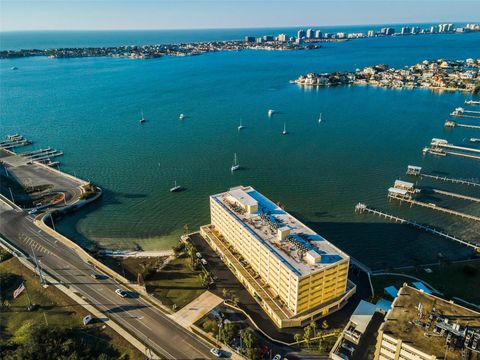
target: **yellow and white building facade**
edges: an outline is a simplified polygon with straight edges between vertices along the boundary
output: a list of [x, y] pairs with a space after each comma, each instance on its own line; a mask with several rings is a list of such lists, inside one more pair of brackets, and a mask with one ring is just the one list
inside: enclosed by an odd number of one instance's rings
[[348, 280], [349, 256], [251, 187], [238, 186], [223, 193], [210, 196], [211, 224], [201, 227], [201, 234], [218, 254], [278, 327], [287, 327], [300, 326], [314, 318], [325, 316], [341, 308], [355, 292], [356, 286]]

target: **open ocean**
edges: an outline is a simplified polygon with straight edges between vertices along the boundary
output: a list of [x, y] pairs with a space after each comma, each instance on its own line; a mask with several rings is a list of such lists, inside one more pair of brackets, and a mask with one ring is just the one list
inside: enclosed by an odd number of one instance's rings
[[[288, 82], [305, 73], [350, 70], [379, 63], [400, 67], [430, 58], [462, 59], [480, 57], [480, 33], [360, 39], [339, 43], [325, 43], [323, 49], [308, 51], [258, 51], [220, 52], [191, 57], [168, 57], [144, 60], [108, 58], [49, 59], [44, 57], [0, 60], [0, 136], [19, 132], [35, 142], [31, 148], [51, 146], [66, 152], [60, 160], [62, 170], [92, 181], [105, 190], [101, 200], [62, 220], [57, 226], [61, 232], [87, 246], [91, 240], [113, 248], [132, 248], [135, 243], [146, 249], [164, 249], [173, 246], [187, 223], [192, 231], [209, 221], [209, 196], [239, 184], [251, 185], [268, 197], [285, 205], [287, 210], [345, 251], [372, 267], [436, 261], [437, 252], [441, 252], [451, 260], [465, 258], [471, 250], [446, 240], [369, 215], [354, 215], [354, 206], [360, 201], [387, 212], [433, 225], [464, 238], [480, 240], [479, 225], [428, 210], [389, 202], [386, 196], [388, 187], [397, 179], [409, 180], [404, 174], [408, 164], [424, 166], [424, 172], [480, 180], [480, 161], [449, 156], [440, 158], [422, 155], [421, 149], [434, 137], [443, 138], [454, 144], [468, 144], [469, 137], [480, 137], [479, 130], [463, 129], [445, 130], [443, 124], [449, 113], [471, 96], [460, 93], [440, 93], [422, 89], [396, 90], [360, 86], [304, 89]], [[295, 33], [296, 29], [233, 29], [172, 31], [1, 33], [1, 49], [95, 46], [234, 39], [249, 35]], [[429, 201], [480, 216], [480, 205], [438, 197]], [[421, 180], [418, 184], [480, 197], [480, 191], [469, 187]], [[236, 151], [242, 170], [232, 174], [229, 169]], [[175, 180], [188, 190], [180, 193], [169, 193]], [[344, 32], [365, 31], [370, 27], [343, 27]], [[138, 122], [142, 108], [147, 121], [143, 126]], [[285, 121], [289, 132], [288, 136], [280, 135]], [[242, 132], [236, 130], [241, 118], [246, 127]], [[266, 116], [269, 108], [278, 111], [271, 119]], [[183, 122], [177, 118], [181, 112], [188, 116]], [[323, 123], [317, 124], [319, 113], [323, 113]]]

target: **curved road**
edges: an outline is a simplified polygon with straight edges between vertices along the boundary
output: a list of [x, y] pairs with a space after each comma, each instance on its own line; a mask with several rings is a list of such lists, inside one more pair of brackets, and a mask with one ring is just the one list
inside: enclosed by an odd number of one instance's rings
[[169, 317], [142, 299], [134, 296], [122, 298], [115, 294], [114, 290], [120, 286], [110, 279], [98, 280], [92, 278], [91, 274], [96, 271], [91, 265], [86, 263], [71, 249], [59, 242], [53, 237], [39, 229], [33, 222], [33, 217], [22, 211], [13, 209], [0, 202], [0, 235], [5, 239], [31, 257], [34, 253], [41, 262], [43, 268], [53, 277], [71, 289], [81, 294], [83, 298], [96, 307], [106, 316], [122, 326], [144, 343], [147, 347], [163, 357], [170, 359], [199, 359], [212, 358], [209, 347], [188, 331], [177, 324]]

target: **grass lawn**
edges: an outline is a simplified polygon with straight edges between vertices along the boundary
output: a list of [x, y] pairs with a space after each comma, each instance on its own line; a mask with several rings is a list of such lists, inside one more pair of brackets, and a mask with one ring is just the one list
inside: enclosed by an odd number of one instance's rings
[[[2, 292], [6, 293], [9, 304], [9, 311], [0, 311], [0, 345], [5, 345], [13, 334], [28, 320], [40, 323], [47, 323], [49, 327], [76, 327], [83, 336], [87, 337], [91, 336], [87, 330], [96, 329], [101, 332], [103, 338], [97, 338], [97, 341], [104, 341], [115, 349], [118, 353], [128, 355], [129, 359], [143, 359], [143, 355], [129, 344], [119, 335], [107, 326], [101, 323], [93, 324], [83, 327], [82, 318], [87, 315], [87, 311], [53, 286], [49, 286], [45, 289], [40, 285], [39, 280], [30, 270], [24, 267], [15, 257], [0, 263], [0, 273], [7, 273], [14, 274], [15, 278], [11, 288], [4, 288]], [[28, 300], [26, 290], [14, 300], [11, 293], [21, 284], [23, 280], [33, 303], [39, 305], [38, 310], [27, 312]]]
[[181, 308], [202, 294], [206, 289], [202, 286], [202, 282], [200, 276], [201, 272], [192, 270], [190, 263], [190, 258], [186, 255], [182, 255], [168, 263], [162, 270], [154, 274], [146, 281], [147, 291], [162, 301], [166, 306], [173, 307], [175, 303], [177, 310]]
[[[423, 269], [412, 269], [396, 271], [414, 276], [424, 281], [443, 293], [445, 298], [457, 297], [475, 304], [480, 305], [480, 269], [480, 259], [467, 262], [446, 264], [441, 266], [437, 265], [428, 267], [434, 271], [430, 274]], [[411, 283], [413, 281], [406, 278], [387, 276], [373, 276], [372, 279], [376, 293], [380, 294], [383, 293], [383, 288], [389, 285], [400, 286], [405, 282]]]

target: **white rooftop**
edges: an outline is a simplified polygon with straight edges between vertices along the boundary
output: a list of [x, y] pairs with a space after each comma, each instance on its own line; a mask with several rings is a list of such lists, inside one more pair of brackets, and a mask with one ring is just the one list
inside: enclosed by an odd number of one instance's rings
[[[301, 277], [322, 269], [349, 258], [350, 257], [324, 238], [312, 230], [251, 187], [235, 187], [226, 192], [214, 195], [210, 197], [221, 205], [249, 230], [260, 242], [272, 252], [298, 276]], [[248, 206], [258, 207], [255, 212], [250, 212], [234, 203], [239, 202]]]
[[254, 206], [258, 204], [258, 203], [259, 202], [254, 199], [246, 192], [240, 187], [236, 188], [232, 188], [227, 192], [240, 203], [245, 206]]

